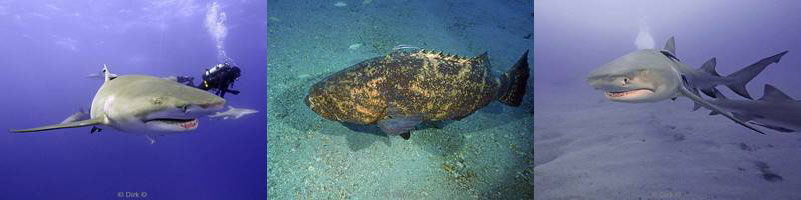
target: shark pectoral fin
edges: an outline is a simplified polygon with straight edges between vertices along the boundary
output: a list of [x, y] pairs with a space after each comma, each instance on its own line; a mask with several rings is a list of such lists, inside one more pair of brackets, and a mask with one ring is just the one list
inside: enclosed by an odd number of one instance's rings
[[768, 125], [755, 122], [750, 122], [750, 123], [761, 126], [767, 128], [772, 129], [777, 131], [786, 133], [791, 132], [796, 132], [793, 130], [777, 126]]
[[86, 120], [66, 123], [64, 124], [60, 124], [44, 126], [35, 128], [20, 130], [9, 130], [10, 132], [15, 133], [37, 132], [57, 129], [68, 128], [72, 128], [88, 126], [98, 125], [102, 124], [104, 120], [103, 119], [102, 117], [96, 117], [98, 118], [94, 118]]
[[684, 87], [679, 87], [679, 92], [683, 95], [689, 98], [696, 103], [697, 103], [704, 107], [722, 115], [739, 124], [745, 127], [757, 132], [761, 134], [765, 134], [765, 133], [759, 130], [754, 127], [749, 125], [738, 119], [734, 117], [729, 113], [724, 111], [716, 106], [713, 105], [699, 96], [694, 94], [688, 90]]
[[757, 118], [756, 116], [752, 115], [745, 114], [741, 113], [733, 113], [733, 117], [742, 121], [750, 121], [755, 118]]

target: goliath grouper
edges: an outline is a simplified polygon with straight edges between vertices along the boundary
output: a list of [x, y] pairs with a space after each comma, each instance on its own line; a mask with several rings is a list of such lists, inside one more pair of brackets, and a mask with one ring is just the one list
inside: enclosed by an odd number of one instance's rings
[[490, 63], [486, 52], [474, 58], [467, 58], [425, 50], [395, 51], [383, 56], [372, 58], [335, 73], [314, 84], [305, 99], [306, 104], [315, 112], [325, 119], [353, 124], [370, 125], [378, 124], [382, 131], [390, 135], [399, 135], [405, 139], [410, 137], [409, 131], [422, 122], [432, 122], [446, 120], [460, 120], [495, 100], [515, 108], [521, 104], [529, 74], [526, 51], [512, 68], [501, 75], [492, 75], [490, 68]]

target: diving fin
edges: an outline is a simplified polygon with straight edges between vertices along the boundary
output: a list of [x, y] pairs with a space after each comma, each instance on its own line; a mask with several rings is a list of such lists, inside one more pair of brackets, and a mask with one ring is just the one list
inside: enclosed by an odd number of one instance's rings
[[105, 119], [101, 117], [96, 117], [91, 119], [73, 122], [62, 124], [51, 125], [34, 128], [21, 130], [9, 130], [9, 132], [16, 133], [35, 132], [51, 130], [57, 129], [82, 127], [86, 126], [101, 125]]
[[683, 95], [689, 98], [696, 103], [704, 107], [722, 115], [739, 124], [745, 127], [757, 132], [761, 134], [765, 134], [765, 133], [753, 127], [734, 117], [729, 113], [722, 110], [716, 106], [715, 106], [699, 96], [694, 94], [684, 87], [679, 87], [679, 92]]
[[90, 134], [93, 134], [98, 133], [102, 131], [102, 129], [95, 126], [94, 125], [90, 131]]

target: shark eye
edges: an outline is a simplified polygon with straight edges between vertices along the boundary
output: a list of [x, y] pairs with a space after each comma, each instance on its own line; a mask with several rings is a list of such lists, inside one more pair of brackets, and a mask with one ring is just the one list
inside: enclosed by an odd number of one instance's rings
[[629, 83], [629, 79], [627, 78], [623, 78], [623, 83], [624, 85]]
[[189, 106], [190, 105], [184, 105], [179, 108], [183, 110], [183, 112], [188, 112]]

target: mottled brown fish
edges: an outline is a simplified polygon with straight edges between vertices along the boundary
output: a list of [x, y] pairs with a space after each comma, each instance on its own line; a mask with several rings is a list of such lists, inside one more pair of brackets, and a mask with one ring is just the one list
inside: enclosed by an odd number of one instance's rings
[[390, 135], [400, 135], [405, 139], [409, 139], [409, 131], [422, 122], [462, 119], [495, 100], [510, 106], [519, 107], [524, 96], [529, 73], [527, 50], [510, 70], [499, 76], [491, 73], [489, 60], [486, 52], [474, 58], [466, 58], [434, 51], [417, 50], [415, 51], [395, 51], [383, 56], [372, 58], [335, 73], [314, 84], [305, 99], [306, 104], [315, 112], [326, 119], [354, 124], [369, 125], [378, 124], [382, 131]]

